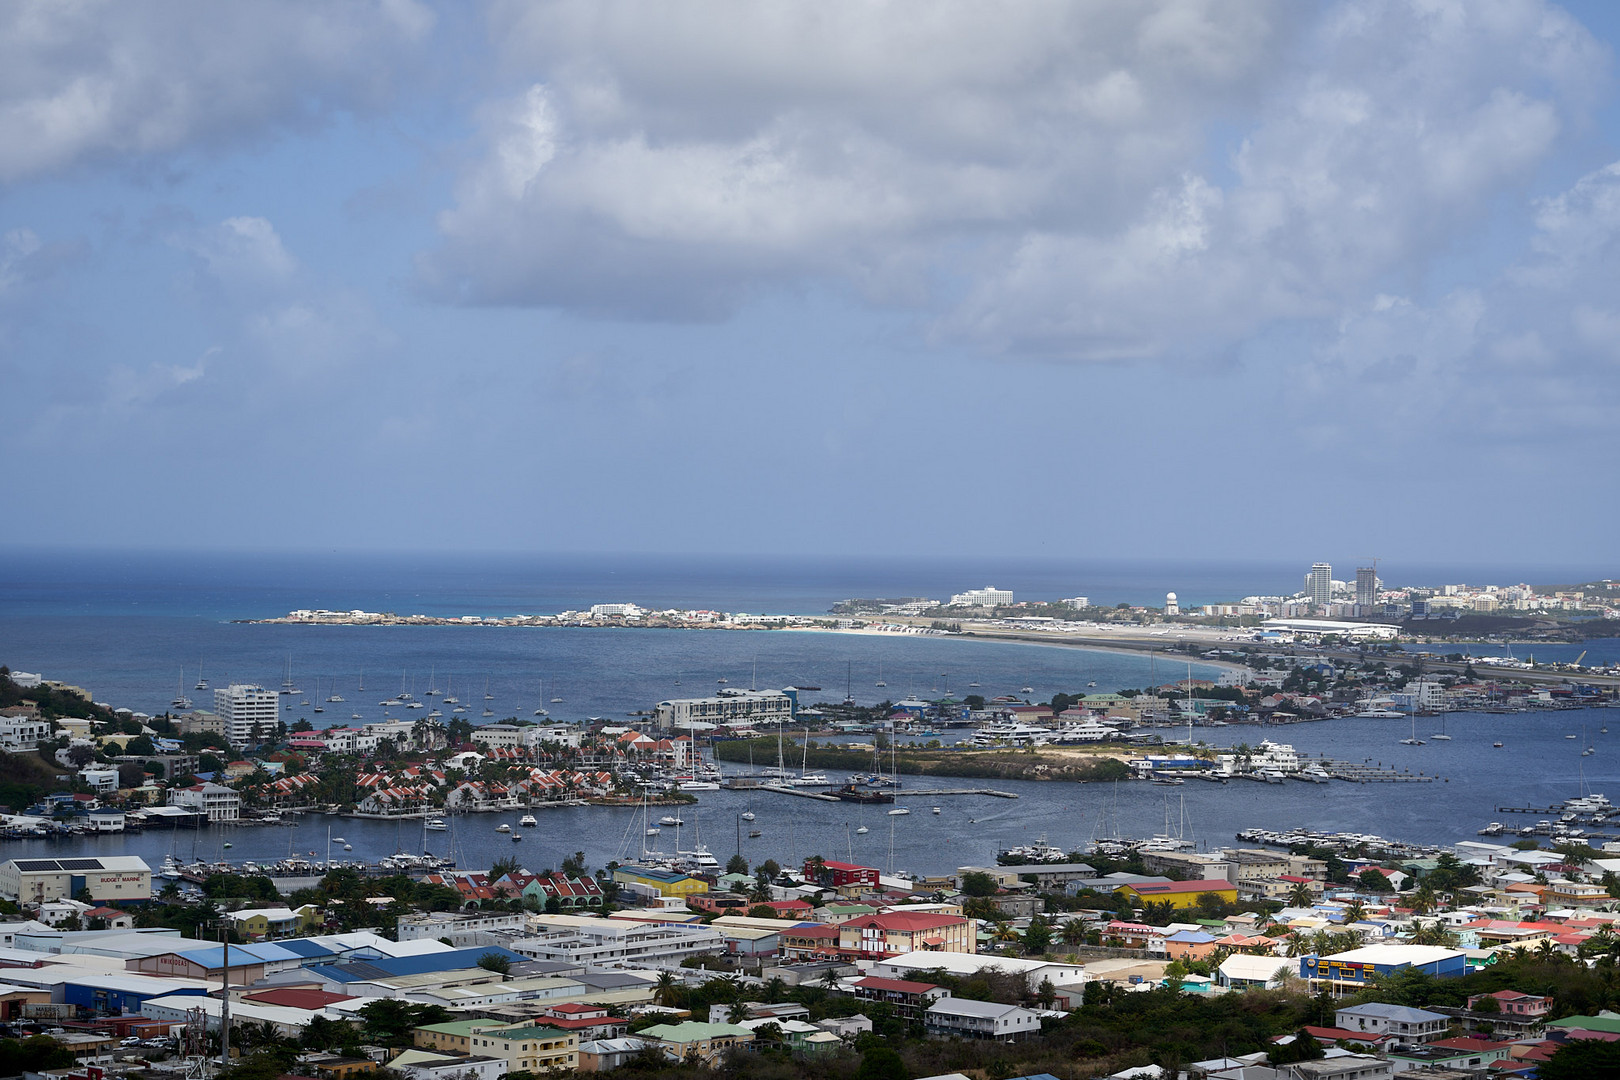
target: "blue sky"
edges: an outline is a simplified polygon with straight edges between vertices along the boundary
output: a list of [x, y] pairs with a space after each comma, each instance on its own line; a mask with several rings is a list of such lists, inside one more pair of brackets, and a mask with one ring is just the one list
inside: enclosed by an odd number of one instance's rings
[[354, 4], [23, 3], [0, 13], [0, 255], [0, 360], [11, 543], [207, 549], [620, 551], [1303, 559], [1353, 549], [1411, 562], [1603, 564], [1612, 550], [1620, 344], [1620, 149], [1612, 8], [1505, 0], [1319, 3], [621, 3], [614, 0], [457, 5], [384, 0]]

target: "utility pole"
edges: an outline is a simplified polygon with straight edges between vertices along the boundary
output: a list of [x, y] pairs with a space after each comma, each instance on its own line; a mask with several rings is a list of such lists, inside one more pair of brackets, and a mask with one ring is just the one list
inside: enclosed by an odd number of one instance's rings
[[230, 1066], [230, 1022], [229, 931], [228, 927], [221, 926], [221, 935], [223, 946], [223, 990], [221, 1014], [221, 1068], [227, 1070]]

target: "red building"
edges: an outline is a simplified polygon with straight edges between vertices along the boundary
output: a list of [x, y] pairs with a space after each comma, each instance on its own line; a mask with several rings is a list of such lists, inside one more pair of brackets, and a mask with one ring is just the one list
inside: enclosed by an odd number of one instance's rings
[[879, 882], [879, 870], [844, 862], [829, 860], [818, 861], [811, 859], [805, 862], [803, 872], [805, 878], [824, 886], [840, 888], [850, 885], [869, 885], [876, 888]]

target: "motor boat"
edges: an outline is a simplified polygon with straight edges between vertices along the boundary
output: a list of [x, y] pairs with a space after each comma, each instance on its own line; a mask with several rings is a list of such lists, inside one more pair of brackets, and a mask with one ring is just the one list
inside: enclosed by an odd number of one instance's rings
[[446, 831], [448, 827], [446, 822], [442, 819], [438, 818], [428, 820], [424, 827], [430, 831]]
[[506, 823], [501, 823], [496, 827], [496, 831], [502, 833], [511, 833], [511, 826]]
[[910, 815], [910, 809], [902, 807], [897, 807], [887, 811], [889, 816], [901, 816]]

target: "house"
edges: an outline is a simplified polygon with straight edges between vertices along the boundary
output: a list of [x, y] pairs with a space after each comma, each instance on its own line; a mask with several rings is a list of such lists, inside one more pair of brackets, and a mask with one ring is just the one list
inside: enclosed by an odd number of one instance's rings
[[472, 1055], [504, 1058], [508, 1065], [508, 1071], [541, 1072], [554, 1069], [567, 1070], [576, 1068], [578, 1063], [577, 1047], [579, 1039], [575, 1033], [553, 1026], [535, 1026], [491, 1029], [470, 1033], [468, 1042]]
[[917, 912], [889, 911], [853, 919], [838, 926], [838, 949], [841, 955], [879, 959], [898, 954], [924, 951], [973, 953], [977, 951], [975, 925], [963, 917]]
[[1226, 958], [1219, 966], [1216, 973], [1217, 985], [1238, 990], [1272, 988], [1279, 987], [1286, 976], [1294, 974], [1294, 961], [1283, 957], [1262, 955], [1234, 954]]
[[296, 911], [284, 906], [241, 910], [225, 914], [242, 934], [253, 940], [261, 940], [295, 936], [320, 922], [320, 912], [314, 905], [305, 905]]
[[655, 1025], [644, 1029], [638, 1033], [642, 1039], [651, 1040], [671, 1058], [677, 1061], [693, 1060], [706, 1065], [713, 1065], [731, 1049], [748, 1045], [755, 1039], [753, 1031], [740, 1025], [703, 1023], [692, 1021], [685, 1021], [680, 1023]]
[[1335, 1023], [1340, 1028], [1365, 1034], [1388, 1036], [1404, 1044], [1417, 1044], [1426, 1042], [1443, 1035], [1450, 1021], [1449, 1017], [1440, 1013], [1398, 1005], [1379, 1003], [1368, 1003], [1335, 1010]]
[[923, 1018], [926, 1033], [937, 1036], [982, 1039], [1009, 1042], [1029, 1037], [1040, 1032], [1040, 1018], [1036, 1012], [1016, 1006], [947, 997], [933, 1003], [924, 1011]]
[[233, 823], [240, 819], [241, 797], [232, 789], [210, 782], [203, 782], [189, 787], [171, 789], [168, 794], [168, 804], [206, 815], [210, 824]]
[[827, 887], [842, 889], [848, 886], [870, 886], [875, 889], [879, 884], [879, 873], [877, 869], [844, 862], [811, 858], [804, 863], [803, 874], [805, 879]]
[[645, 1049], [656, 1044], [635, 1036], [622, 1038], [595, 1040], [579, 1044], [579, 1070], [583, 1072], [608, 1071], [615, 1069], [640, 1056]]
[[930, 983], [866, 976], [849, 983], [853, 995], [859, 1000], [883, 1002], [890, 1005], [896, 1015], [906, 1020], [917, 1020], [928, 1007], [951, 993], [945, 988]]
[[1495, 999], [1498, 1011], [1505, 1015], [1532, 1018], [1545, 1017], [1551, 1006], [1551, 998], [1510, 990], [1503, 990], [1490, 994], [1474, 995], [1467, 999], [1467, 1009], [1480, 1012], [1480, 1002], [1487, 998]]
[[627, 864], [613, 869], [613, 880], [623, 884], [640, 885], [655, 891], [660, 897], [681, 897], [709, 891], [709, 884], [703, 880], [684, 873], [631, 864]]
[[[402, 1052], [387, 1062], [387, 1069], [411, 1080], [496, 1080], [510, 1070], [509, 1061], [497, 1057], [452, 1055], [420, 1049], [409, 1049]], [[368, 1071], [374, 1071], [377, 1064], [369, 1059], [363, 1059]]]

